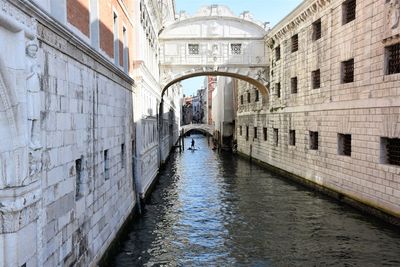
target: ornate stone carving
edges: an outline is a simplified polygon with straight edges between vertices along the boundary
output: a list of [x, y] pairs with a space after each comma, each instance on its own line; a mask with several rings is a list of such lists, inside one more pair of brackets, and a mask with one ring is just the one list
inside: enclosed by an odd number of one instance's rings
[[29, 145], [32, 150], [37, 150], [41, 148], [39, 135], [40, 121], [40, 77], [41, 73], [40, 66], [37, 62], [37, 58], [38, 46], [35, 41], [29, 41], [26, 46], [26, 53], [27, 57], [26, 62], [27, 78], [26, 76], [27, 96], [28, 124], [29, 140]]
[[400, 34], [400, 28], [399, 30], [400, 20], [400, 1], [398, 0], [386, 0], [385, 5], [385, 17], [386, 21], [384, 22], [385, 24], [385, 30], [383, 38], [384, 39], [392, 38], [395, 35]]

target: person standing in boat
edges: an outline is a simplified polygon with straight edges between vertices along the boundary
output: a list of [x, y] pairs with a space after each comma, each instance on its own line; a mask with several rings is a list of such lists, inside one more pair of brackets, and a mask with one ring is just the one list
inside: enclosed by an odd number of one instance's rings
[[191, 144], [191, 148], [194, 149], [195, 147], [195, 142], [193, 138], [192, 139]]

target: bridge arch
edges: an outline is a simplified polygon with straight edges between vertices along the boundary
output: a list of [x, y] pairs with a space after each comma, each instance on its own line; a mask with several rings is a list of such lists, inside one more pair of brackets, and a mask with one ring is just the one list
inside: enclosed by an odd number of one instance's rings
[[183, 135], [185, 135], [190, 132], [195, 130], [198, 131], [211, 135], [213, 135], [214, 131], [214, 127], [213, 125], [203, 124], [190, 124], [186, 125], [183, 125], [181, 128]]

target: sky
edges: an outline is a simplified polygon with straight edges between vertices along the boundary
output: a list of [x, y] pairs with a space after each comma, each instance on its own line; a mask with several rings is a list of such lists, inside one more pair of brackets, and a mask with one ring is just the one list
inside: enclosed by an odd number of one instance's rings
[[[303, 1], [301, 0], [226, 0], [176, 0], [176, 9], [178, 14], [181, 9], [192, 15], [202, 6], [216, 4], [228, 6], [237, 16], [244, 11], [249, 11], [254, 17], [256, 19], [263, 22], [270, 22], [271, 28], [275, 25], [293, 10], [297, 6]], [[186, 95], [193, 95], [203, 84], [204, 77], [198, 77], [181, 81], [184, 89], [183, 93]]]

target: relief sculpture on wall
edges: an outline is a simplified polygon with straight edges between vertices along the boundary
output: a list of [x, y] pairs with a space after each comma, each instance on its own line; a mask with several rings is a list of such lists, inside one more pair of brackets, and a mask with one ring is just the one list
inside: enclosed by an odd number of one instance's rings
[[27, 75], [26, 79], [27, 93], [28, 129], [29, 137], [29, 147], [33, 150], [37, 150], [41, 148], [39, 133], [40, 123], [40, 71], [40, 66], [37, 61], [38, 46], [35, 41], [28, 41], [26, 48], [26, 53], [27, 57], [26, 62]]
[[386, 21], [385, 22], [385, 34], [384, 39], [390, 38], [400, 33], [399, 29], [400, 19], [400, 1], [398, 0], [386, 0], [385, 5], [385, 17]]

